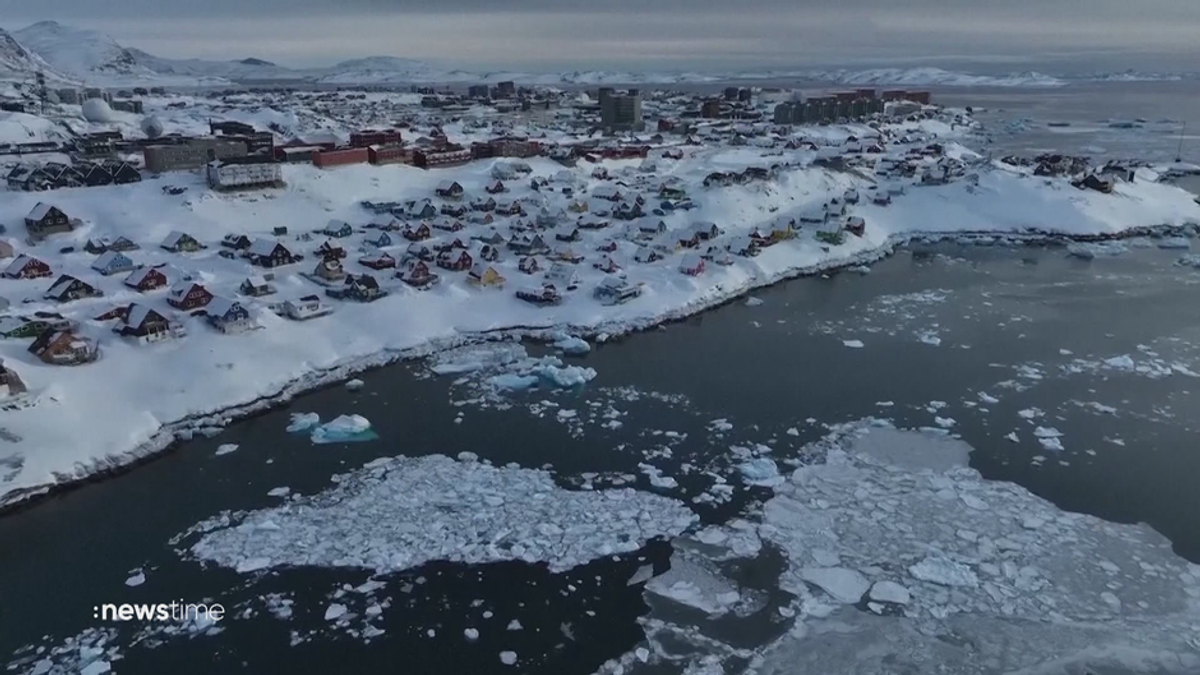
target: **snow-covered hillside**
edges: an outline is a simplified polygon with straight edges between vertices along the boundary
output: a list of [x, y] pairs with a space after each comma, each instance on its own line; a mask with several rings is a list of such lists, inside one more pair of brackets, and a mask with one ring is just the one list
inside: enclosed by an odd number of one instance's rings
[[10, 34], [0, 28], [0, 80], [24, 81], [32, 82], [36, 73], [41, 72], [45, 74], [48, 83], [64, 83], [72, 81], [70, 77], [57, 70], [43, 59], [40, 55], [28, 49]]
[[57, 69], [84, 78], [96, 75], [123, 76], [154, 76], [153, 71], [139, 64], [133, 54], [120, 45], [111, 37], [101, 32], [67, 26], [54, 21], [42, 21], [15, 32], [14, 36], [22, 45], [38, 54]]

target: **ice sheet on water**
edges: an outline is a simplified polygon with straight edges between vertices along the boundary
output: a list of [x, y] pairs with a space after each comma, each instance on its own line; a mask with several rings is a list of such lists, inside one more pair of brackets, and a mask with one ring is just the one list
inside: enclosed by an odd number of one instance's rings
[[329, 422], [316, 427], [312, 431], [311, 439], [313, 443], [320, 444], [368, 441], [379, 437], [371, 430], [371, 424], [367, 418], [354, 414], [349, 415], [341, 415]]
[[[879, 617], [853, 609], [838, 612], [828, 621], [806, 617], [807, 638], [784, 638], [767, 653], [761, 673], [808, 671], [869, 673], [897, 671], [930, 672], [935, 664], [948, 672], [1013, 672], [1050, 664], [1060, 658], [1062, 664], [1099, 662], [1130, 647], [1155, 656], [1149, 663], [1171, 672], [1194, 670], [1200, 662], [1187, 639], [1200, 620], [1200, 568], [1176, 556], [1167, 540], [1147, 526], [1108, 523], [1087, 515], [1066, 512], [1012, 484], [985, 480], [959, 462], [897, 464], [890, 460], [917, 454], [938, 457], [940, 452], [913, 453], [885, 448], [889, 438], [910, 448], [923, 443], [961, 445], [959, 441], [907, 432], [861, 426], [839, 429], [809, 449], [826, 462], [798, 468], [765, 506], [760, 535], [787, 555], [790, 567], [780, 580], [785, 589], [799, 594], [802, 614], [813, 606], [805, 577], [815, 548], [829, 548], [842, 568], [860, 573], [872, 584], [890, 581], [909, 590], [909, 599], [896, 616]], [[1045, 630], [1044, 621], [1053, 621], [1054, 631]]]
[[531, 388], [538, 383], [539, 377], [535, 375], [523, 375], [515, 373], [505, 373], [488, 378], [487, 383], [498, 389], [512, 391], [521, 391]]
[[645, 587], [645, 591], [703, 611], [711, 617], [724, 615], [741, 600], [741, 595], [735, 585], [723, 576], [711, 565], [676, 551], [672, 554], [669, 571], [650, 580]]
[[598, 557], [636, 550], [652, 537], [677, 535], [697, 518], [677, 500], [630, 489], [575, 491], [559, 489], [547, 472], [513, 467], [500, 468], [474, 461], [462, 462], [436, 455], [418, 458], [377, 459], [357, 471], [338, 477], [334, 487], [320, 494], [295, 499], [277, 507], [246, 513], [220, 515], [191, 530], [206, 533], [189, 548], [192, 557], [237, 569], [254, 560], [256, 567], [303, 566], [368, 568], [380, 572], [398, 571], [436, 560], [475, 563], [514, 560], [546, 563], [557, 573]]

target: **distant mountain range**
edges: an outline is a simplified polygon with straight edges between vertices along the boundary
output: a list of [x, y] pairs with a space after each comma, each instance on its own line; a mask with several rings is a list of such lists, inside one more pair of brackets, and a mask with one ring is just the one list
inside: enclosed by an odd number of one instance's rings
[[[109, 87], [142, 85], [185, 86], [216, 86], [258, 81], [353, 85], [395, 85], [415, 83], [491, 83], [508, 80], [530, 85], [565, 86], [612, 84], [653, 85], [761, 80], [820, 82], [864, 86], [956, 86], [1051, 87], [1065, 85], [1069, 80], [1034, 72], [999, 75], [975, 75], [934, 68], [887, 68], [856, 70], [785, 70], [724, 73], [673, 72], [634, 72], [599, 70], [546, 73], [505, 71], [479, 72], [440, 69], [424, 61], [386, 56], [375, 56], [345, 61], [323, 68], [294, 69], [256, 58], [225, 61], [161, 58], [135, 48], [125, 47], [103, 32], [67, 26], [53, 21], [41, 21], [10, 34], [0, 29], [0, 81], [30, 81], [38, 71], [44, 73], [49, 83], [75, 83]], [[1091, 81], [1128, 81], [1185, 79], [1186, 75], [1158, 75], [1141, 73], [1100, 73], [1081, 78]]]

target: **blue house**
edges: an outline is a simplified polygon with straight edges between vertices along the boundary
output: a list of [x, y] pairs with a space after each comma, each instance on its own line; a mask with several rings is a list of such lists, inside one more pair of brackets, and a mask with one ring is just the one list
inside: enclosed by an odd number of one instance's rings
[[378, 248], [390, 246], [393, 244], [392, 238], [385, 232], [381, 232], [373, 238], [368, 237], [365, 241], [366, 243]]
[[251, 319], [249, 311], [237, 301], [227, 298], [218, 296], [213, 298], [205, 308], [208, 322], [216, 329], [228, 334], [243, 332], [254, 327], [254, 323]]
[[119, 251], [110, 250], [103, 253], [92, 263], [91, 267], [95, 270], [103, 275], [107, 276], [133, 270], [135, 266], [132, 260]]

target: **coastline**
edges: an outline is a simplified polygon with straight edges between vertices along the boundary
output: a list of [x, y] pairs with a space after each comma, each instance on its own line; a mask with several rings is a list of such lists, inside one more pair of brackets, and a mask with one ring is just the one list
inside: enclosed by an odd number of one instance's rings
[[491, 341], [537, 339], [549, 331], [566, 331], [590, 340], [602, 334], [619, 337], [680, 321], [723, 306], [755, 291], [792, 280], [824, 274], [883, 260], [918, 240], [958, 241], [963, 245], [985, 245], [961, 240], [986, 239], [988, 245], [1015, 246], [1064, 246], [1071, 243], [1113, 241], [1144, 237], [1176, 236], [1187, 231], [1188, 225], [1159, 224], [1134, 226], [1115, 232], [1073, 233], [1033, 229], [1018, 233], [1000, 230], [933, 231], [892, 234], [876, 247], [859, 250], [845, 257], [790, 267], [761, 277], [750, 277], [733, 289], [724, 289], [719, 285], [710, 293], [653, 316], [602, 321], [594, 324], [549, 323], [543, 326], [517, 325], [461, 333], [449, 338], [434, 338], [408, 348], [394, 350], [387, 348], [365, 356], [354, 357], [326, 368], [314, 369], [285, 383], [278, 391], [260, 396], [251, 401], [230, 405], [163, 424], [150, 439], [120, 454], [95, 459], [76, 474], [48, 483], [16, 489], [0, 495], [0, 517], [31, 508], [56, 496], [122, 474], [173, 452], [196, 435], [217, 434], [230, 424], [285, 407], [298, 397], [323, 388], [339, 385], [361, 373], [427, 357], [449, 349]]

